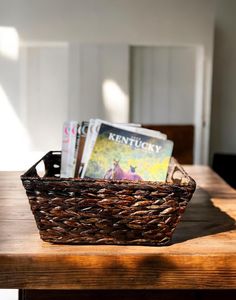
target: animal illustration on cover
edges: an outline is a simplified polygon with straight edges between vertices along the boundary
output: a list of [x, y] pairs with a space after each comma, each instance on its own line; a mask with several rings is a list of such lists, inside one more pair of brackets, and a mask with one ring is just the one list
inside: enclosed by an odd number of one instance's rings
[[99, 130], [97, 138], [88, 162], [85, 167], [84, 178], [101, 178], [123, 180], [121, 179], [134, 180], [159, 181], [165, 181], [170, 158], [173, 146], [173, 142], [172, 141], [160, 139], [152, 136], [145, 135], [102, 123]]
[[104, 179], [108, 179], [123, 180], [142, 180], [142, 177], [136, 173], [136, 168], [138, 168], [131, 165], [130, 164], [130, 168], [127, 172], [123, 170], [119, 164], [119, 160], [114, 159], [113, 162], [112, 168], [109, 169], [106, 173], [104, 177]]

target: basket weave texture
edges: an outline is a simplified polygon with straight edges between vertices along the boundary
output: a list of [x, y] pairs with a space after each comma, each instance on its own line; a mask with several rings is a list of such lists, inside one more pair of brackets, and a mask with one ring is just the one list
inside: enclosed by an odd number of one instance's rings
[[[26, 191], [33, 214], [42, 239], [48, 242], [64, 244], [95, 244], [132, 245], [165, 245], [170, 243], [173, 232], [194, 192], [196, 183], [173, 159], [170, 166], [166, 183], [141, 181], [84, 179], [76, 178], [59, 178], [61, 153], [50, 151], [44, 157], [27, 171], [21, 178]], [[44, 162], [45, 168], [45, 175], [41, 178], [37, 172], [37, 166], [40, 162]]]

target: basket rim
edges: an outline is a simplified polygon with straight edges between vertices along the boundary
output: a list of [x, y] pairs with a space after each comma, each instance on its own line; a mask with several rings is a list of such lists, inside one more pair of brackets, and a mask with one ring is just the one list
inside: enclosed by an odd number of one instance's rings
[[[166, 181], [148, 181], [144, 180], [140, 181], [122, 180], [100, 179], [92, 178], [82, 178], [78, 177], [74, 178], [70, 177], [71, 178], [65, 178], [49, 176], [42, 176], [42, 177], [37, 174], [36, 167], [40, 162], [52, 155], [60, 155], [62, 151], [48, 151], [45, 155], [26, 171], [20, 176], [21, 180], [24, 181], [30, 180], [31, 181], [50, 182], [48, 181], [55, 182], [81, 182], [94, 183], [96, 182], [101, 183], [118, 184], [116, 185], [123, 184], [129, 184], [129, 186], [141, 186], [145, 185], [156, 186], [182, 186], [187, 187], [185, 186], [190, 186], [194, 188], [196, 187], [196, 183], [194, 179], [190, 176], [178, 162], [174, 157], [171, 157], [171, 160], [174, 167], [172, 165], [172, 173], [170, 177], [168, 174]], [[183, 182], [175, 182], [169, 178], [177, 171], [179, 171], [187, 181]], [[168, 171], [169, 172], [170, 168]]]

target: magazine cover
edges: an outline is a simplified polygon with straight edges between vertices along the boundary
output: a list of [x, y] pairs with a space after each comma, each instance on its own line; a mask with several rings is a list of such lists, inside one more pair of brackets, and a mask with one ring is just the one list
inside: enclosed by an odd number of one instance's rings
[[145, 135], [102, 123], [94, 146], [90, 157], [87, 164], [84, 168], [82, 175], [82, 177], [88, 178], [123, 179], [132, 180], [165, 181], [169, 163], [173, 148], [173, 142], [169, 140], [165, 140]]
[[109, 122], [99, 119], [90, 119], [86, 136], [86, 139], [83, 153], [81, 163], [80, 162], [81, 166], [79, 173], [77, 175], [83, 176], [84, 174], [84, 170], [83, 172], [84, 167], [86, 168], [89, 159], [93, 150], [99, 131], [100, 127], [102, 123], [109, 125], [114, 126], [121, 129], [127, 130], [154, 137], [162, 139], [167, 139], [167, 136], [161, 132], [148, 129], [144, 128], [141, 127], [141, 124], [129, 123], [117, 123], [113, 124]]
[[78, 148], [79, 138], [79, 133], [78, 131], [79, 127], [79, 123], [76, 121], [65, 121], [63, 125], [62, 142], [62, 146], [61, 151], [62, 149], [61, 158], [61, 170], [60, 175], [63, 179], [64, 178], [74, 177], [76, 160]]

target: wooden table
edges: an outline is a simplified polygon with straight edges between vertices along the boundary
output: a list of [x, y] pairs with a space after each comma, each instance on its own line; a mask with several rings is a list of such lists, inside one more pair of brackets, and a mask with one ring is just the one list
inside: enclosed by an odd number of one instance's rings
[[186, 171], [196, 180], [198, 186], [193, 198], [188, 206], [183, 219], [175, 231], [172, 245], [161, 247], [133, 246], [84, 246], [52, 245], [41, 241], [29, 206], [27, 198], [19, 177], [20, 172], [0, 172], [0, 288], [35, 289], [121, 290], [125, 290], [190, 289], [236, 289], [236, 232], [235, 228], [236, 208], [236, 191], [229, 186], [207, 166], [185, 166]]

